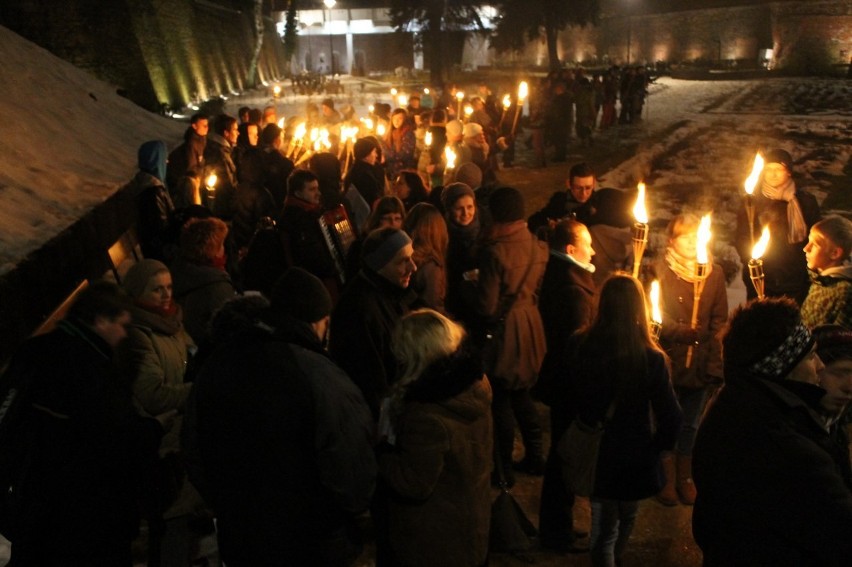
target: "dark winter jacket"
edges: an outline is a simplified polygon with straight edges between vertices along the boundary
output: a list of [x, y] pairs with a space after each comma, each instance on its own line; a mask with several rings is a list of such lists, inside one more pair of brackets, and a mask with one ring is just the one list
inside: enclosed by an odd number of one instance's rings
[[398, 372], [396, 359], [391, 348], [391, 336], [397, 323], [408, 311], [416, 296], [411, 290], [400, 288], [368, 268], [363, 268], [345, 290], [331, 317], [329, 350], [332, 357], [347, 373], [361, 390], [375, 418], [379, 418], [380, 400], [387, 395], [388, 389], [396, 380]]
[[[657, 351], [647, 350], [647, 368], [636, 368], [635, 375], [618, 395], [613, 419], [607, 425], [601, 442], [593, 496], [599, 498], [619, 500], [639, 500], [656, 494], [663, 487], [659, 453], [673, 449], [681, 421], [681, 411], [673, 390], [665, 357]], [[575, 353], [570, 359], [568, 376], [570, 405], [566, 414], [580, 419], [587, 424], [602, 422], [610, 405], [617, 395], [617, 387], [613, 378], [606, 370], [605, 360], [612, 357], [613, 345], [593, 345], [585, 343], [573, 348]]]
[[192, 202], [194, 188], [199, 186], [201, 178], [204, 174], [205, 160], [204, 156], [206, 145], [206, 137], [199, 136], [192, 127], [188, 127], [184, 135], [184, 142], [172, 151], [168, 157], [166, 177], [168, 187], [173, 201], [178, 208], [189, 206]]
[[183, 322], [185, 328], [196, 344], [200, 345], [208, 336], [208, 326], [215, 312], [227, 301], [236, 296], [236, 291], [226, 271], [213, 266], [197, 265], [180, 258], [172, 264], [170, 269], [173, 279], [173, 286], [174, 299], [181, 307], [184, 315]]
[[[721, 383], [723, 374], [721, 348], [719, 334], [727, 321], [728, 309], [726, 284], [722, 266], [715, 264], [706, 281], [700, 298], [697, 330], [691, 330], [691, 321], [694, 302], [694, 284], [679, 278], [662, 260], [657, 267], [657, 276], [660, 282], [661, 296], [662, 325], [660, 343], [671, 359], [672, 369], [672, 382], [676, 387], [699, 388]], [[693, 345], [693, 353], [690, 367], [686, 368], [687, 350]]]
[[3, 379], [27, 381], [26, 398], [20, 423], [31, 436], [32, 461], [20, 490], [23, 497], [21, 515], [15, 523], [15, 533], [5, 533], [15, 543], [11, 561], [26, 565], [117, 565], [130, 560], [130, 545], [138, 524], [136, 498], [142, 470], [153, 470], [162, 429], [155, 420], [138, 416], [133, 407], [127, 382], [121, 379], [108, 344], [81, 322], [65, 320], [52, 333], [28, 340], [19, 349]]
[[[807, 243], [807, 234], [803, 241], [792, 243], [788, 242], [787, 202], [768, 199], [758, 192], [754, 197], [754, 229], [755, 239], [759, 238], [763, 226], [768, 225], [771, 236], [769, 246], [762, 258], [765, 275], [765, 296], [788, 296], [794, 299], [801, 305], [807, 294], [810, 284], [805, 255], [803, 248]], [[736, 246], [743, 264], [742, 276], [750, 299], [757, 296], [749, 277], [748, 261], [752, 253], [752, 245], [746, 209], [744, 204], [737, 213]], [[804, 190], [796, 190], [796, 196], [808, 231], [821, 217], [819, 206], [814, 196]]]
[[[497, 360], [490, 379], [509, 389], [518, 389], [530, 387], [535, 383], [546, 351], [546, 343], [542, 321], [538, 308], [538, 296], [548, 257], [546, 245], [535, 238], [528, 230], [525, 222], [518, 221], [514, 223], [495, 225], [479, 253], [479, 295], [477, 308], [486, 323], [494, 324], [499, 317], [505, 316], [504, 332], [497, 347]], [[503, 313], [511, 295], [516, 295], [508, 312]]]
[[852, 564], [852, 494], [820, 440], [828, 435], [802, 398], [782, 385], [752, 377], [729, 376], [725, 386], [699, 428], [693, 455], [693, 473], [698, 494], [693, 514], [693, 533], [704, 554], [704, 564], [710, 566], [843, 566]]
[[207, 138], [207, 142], [204, 154], [207, 170], [216, 174], [217, 178], [215, 190], [215, 199], [212, 208], [215, 215], [226, 220], [230, 220], [234, 214], [236, 194], [238, 182], [236, 166], [232, 156], [233, 147], [220, 135], [210, 132]]
[[540, 380], [537, 386], [537, 394], [547, 405], [553, 405], [557, 390], [564, 390], [566, 376], [565, 367], [569, 353], [570, 340], [574, 333], [592, 322], [596, 308], [596, 298], [597, 290], [591, 273], [558, 252], [551, 251], [543, 280], [539, 303], [539, 308], [544, 326], [547, 345], [547, 352], [542, 363]]
[[354, 163], [348, 175], [344, 184], [344, 192], [353, 184], [361, 196], [371, 209], [374, 204], [384, 193], [384, 181], [376, 173], [376, 168], [365, 161], [361, 160]]
[[159, 179], [147, 172], [139, 171], [132, 182], [133, 186], [132, 193], [137, 196], [137, 208], [138, 212], [137, 227], [137, 233], [141, 250], [144, 257], [169, 262], [176, 251], [176, 244], [169, 241], [169, 231], [175, 207], [168, 192], [163, 184]]
[[491, 499], [490, 476], [492, 448], [491, 388], [482, 374], [478, 357], [462, 351], [434, 363], [409, 387], [405, 397], [403, 412], [395, 421], [396, 445], [379, 456], [380, 474], [391, 490], [389, 509], [390, 545], [400, 566], [437, 566], [474, 567], [483, 565], [487, 555]]
[[272, 195], [275, 203], [276, 211], [280, 211], [283, 206], [287, 191], [287, 179], [294, 169], [294, 165], [292, 161], [271, 145], [263, 148], [265, 180], [264, 183], [266, 187]]
[[316, 565], [347, 566], [360, 554], [352, 519], [368, 507], [375, 484], [376, 466], [371, 444], [372, 426], [369, 413], [361, 395], [342, 370], [325, 355], [308, 325], [281, 321], [275, 334], [258, 326], [237, 335], [209, 358], [197, 378], [196, 406], [199, 445], [218, 520], [219, 544], [224, 561], [235, 566], [278, 566], [285, 557], [287, 565], [302, 566]]
[[852, 328], [852, 266], [843, 266], [824, 270], [820, 275], [809, 270], [811, 284], [807, 296], [802, 305], [802, 318], [804, 323], [811, 328], [825, 324], [835, 324], [848, 328]]

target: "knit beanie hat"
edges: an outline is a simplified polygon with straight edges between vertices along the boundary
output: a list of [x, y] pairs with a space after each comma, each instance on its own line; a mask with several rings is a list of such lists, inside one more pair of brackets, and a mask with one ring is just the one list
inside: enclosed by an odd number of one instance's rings
[[355, 143], [353, 149], [354, 156], [356, 160], [361, 160], [368, 156], [377, 146], [373, 140], [369, 138], [360, 138]]
[[788, 172], [792, 175], [793, 169], [793, 161], [791, 155], [786, 151], [782, 149], [771, 149], [764, 156], [765, 163], [778, 163], [784, 165]]
[[457, 200], [466, 195], [475, 199], [475, 193], [469, 184], [457, 181], [444, 187], [441, 197], [443, 205], [445, 210], [449, 210]]
[[450, 137], [457, 137], [463, 134], [463, 127], [462, 123], [458, 120], [452, 120], [447, 123], [445, 127], [447, 136]]
[[817, 353], [821, 360], [827, 364], [838, 360], [847, 359], [852, 360], [852, 330], [847, 329], [839, 325], [820, 325], [813, 329], [813, 335], [817, 345]]
[[375, 230], [369, 234], [363, 245], [362, 258], [363, 264], [367, 267], [376, 272], [380, 270], [391, 261], [402, 248], [411, 243], [411, 240], [407, 233], [401, 230], [386, 227]]
[[481, 125], [476, 123], [470, 122], [465, 124], [463, 128], [463, 137], [466, 138], [478, 137], [479, 135], [483, 133], [483, 129]]
[[134, 299], [138, 299], [144, 292], [150, 278], [159, 273], [164, 272], [169, 272], [168, 267], [163, 263], [157, 260], [151, 259], [142, 259], [134, 264], [129, 268], [122, 281], [122, 285], [129, 295]]
[[482, 172], [479, 166], [472, 162], [465, 162], [458, 167], [455, 174], [455, 182], [465, 184], [471, 188], [477, 188], [481, 186], [483, 177]]
[[489, 200], [488, 206], [495, 223], [507, 223], [525, 219], [525, 208], [523, 196], [517, 189], [509, 187], [500, 187], [493, 192]]
[[327, 290], [320, 279], [300, 267], [290, 267], [275, 283], [271, 291], [271, 313], [276, 319], [280, 320], [288, 316], [306, 323], [313, 323], [321, 320], [332, 312], [332, 300]]

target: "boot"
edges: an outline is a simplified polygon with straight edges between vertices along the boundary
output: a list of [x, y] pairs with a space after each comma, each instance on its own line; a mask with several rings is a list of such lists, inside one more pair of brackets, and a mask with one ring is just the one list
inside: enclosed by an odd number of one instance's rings
[[665, 479], [665, 484], [661, 491], [657, 494], [656, 499], [662, 504], [666, 506], [675, 506], [678, 502], [678, 495], [675, 486], [676, 466], [673, 452], [664, 452], [661, 457]]
[[677, 472], [677, 483], [676, 488], [680, 501], [685, 505], [693, 505], [697, 494], [691, 471], [691, 465], [692, 457], [677, 454], [676, 466]]

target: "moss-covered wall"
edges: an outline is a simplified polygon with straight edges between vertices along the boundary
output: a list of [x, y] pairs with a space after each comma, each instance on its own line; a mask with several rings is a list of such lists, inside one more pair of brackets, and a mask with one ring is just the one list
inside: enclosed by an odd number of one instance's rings
[[[254, 45], [252, 2], [245, 0], [74, 0], [60, 3], [53, 0], [4, 0], [0, 5], [0, 23], [72, 63], [113, 84], [130, 98], [145, 108], [156, 109], [164, 104], [180, 108], [193, 100], [201, 100], [249, 87], [247, 74]], [[271, 20], [266, 18], [263, 48], [258, 66], [258, 81], [284, 76], [287, 68], [282, 45]]]

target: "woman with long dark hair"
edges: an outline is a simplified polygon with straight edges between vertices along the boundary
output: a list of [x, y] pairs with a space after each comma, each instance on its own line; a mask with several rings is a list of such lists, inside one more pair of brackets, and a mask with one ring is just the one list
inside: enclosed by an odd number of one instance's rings
[[448, 245], [448, 233], [446, 223], [440, 211], [429, 203], [420, 203], [411, 210], [404, 223], [404, 229], [412, 239], [414, 250], [413, 260], [418, 268], [411, 281], [411, 287], [418, 295], [419, 300], [425, 306], [443, 313], [446, 294], [446, 260]]
[[593, 565], [609, 567], [621, 562], [637, 514], [639, 500], [655, 495], [662, 488], [661, 453], [674, 447], [681, 419], [681, 412], [671, 384], [668, 358], [650, 335], [646, 304], [641, 284], [637, 279], [626, 275], [616, 275], [605, 282], [601, 290], [597, 315], [589, 328], [576, 335], [566, 367], [573, 417], [585, 424], [603, 423], [605, 428], [600, 446], [593, 492], [590, 499], [592, 512], [591, 553]]

